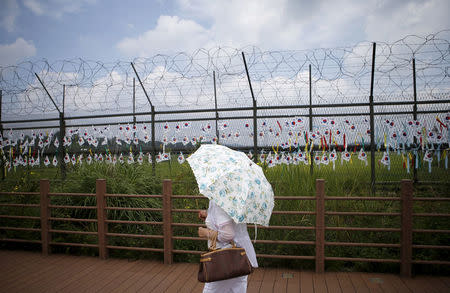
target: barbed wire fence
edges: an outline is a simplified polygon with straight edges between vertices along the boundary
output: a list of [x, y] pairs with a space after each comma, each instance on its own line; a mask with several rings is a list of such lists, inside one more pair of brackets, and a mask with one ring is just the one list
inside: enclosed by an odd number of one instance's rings
[[[371, 143], [379, 150], [389, 148], [390, 143], [398, 151], [401, 145], [391, 137], [402, 133], [408, 122], [420, 120], [425, 130], [433, 130], [436, 136], [441, 134], [440, 149], [448, 148], [448, 121], [450, 86], [450, 29], [426, 36], [409, 36], [392, 43], [375, 43], [363, 42], [350, 47], [295, 50], [265, 51], [257, 47], [200, 49], [194, 52], [138, 58], [132, 61], [103, 62], [78, 59], [50, 62], [46, 60], [28, 61], [14, 66], [0, 67], [1, 113], [0, 122], [17, 140], [23, 131], [31, 136], [31, 129], [74, 130], [97, 125], [110, 125], [108, 136], [123, 135], [120, 125], [153, 123], [153, 128], [141, 132], [140, 141], [144, 141], [145, 134], [152, 135], [153, 156], [156, 156], [155, 142], [192, 140], [207, 136], [207, 140], [217, 139], [223, 143], [254, 150], [255, 155], [258, 148], [277, 149], [305, 148], [311, 139], [317, 147], [311, 151], [321, 152], [328, 140], [326, 151], [331, 152], [330, 143], [343, 148], [348, 144], [357, 145], [359, 149]], [[420, 135], [414, 135], [412, 130], [407, 133], [408, 146], [406, 150], [417, 151]], [[192, 121], [182, 132], [173, 130], [183, 121]], [[374, 125], [371, 129], [369, 107], [373, 107]], [[347, 133], [346, 139], [337, 135], [337, 131]], [[203, 133], [208, 123], [213, 131]], [[423, 141], [433, 141], [422, 132]], [[428, 150], [422, 141], [422, 152]], [[298, 125], [289, 128], [295, 119]], [[248, 72], [243, 64], [245, 57]], [[327, 130], [333, 136], [326, 137]], [[165, 131], [166, 124], [171, 131]], [[397, 126], [390, 127], [391, 122]]]
[[[372, 52], [372, 43], [364, 42], [351, 47], [325, 49], [284, 51], [263, 51], [257, 47], [200, 49], [191, 54], [181, 53], [172, 56], [158, 55], [148, 58], [138, 58], [133, 61], [153, 104], [158, 108], [208, 107], [214, 106], [213, 72], [216, 72], [217, 94], [219, 106], [249, 104], [249, 88], [240, 52], [245, 52], [255, 94], [258, 105], [283, 104], [309, 104], [309, 91], [308, 66], [312, 66], [312, 95], [315, 103], [354, 103], [369, 95]], [[56, 104], [62, 108], [63, 85], [66, 86], [65, 112], [95, 112], [108, 110], [115, 111], [130, 108], [135, 74], [129, 62], [121, 61], [110, 63], [77, 59], [51, 62], [44, 60], [23, 62], [15, 66], [0, 67], [0, 87], [3, 92], [3, 112], [21, 116], [38, 112], [49, 113], [54, 107], [34, 74], [37, 73], [55, 100]], [[449, 90], [448, 80], [450, 72], [449, 31], [444, 31], [425, 37], [409, 36], [392, 43], [377, 43], [374, 96], [376, 101], [410, 100], [412, 92], [412, 58], [416, 59], [417, 92], [436, 99]], [[143, 92], [139, 90], [136, 94], [136, 107], [149, 107]]]

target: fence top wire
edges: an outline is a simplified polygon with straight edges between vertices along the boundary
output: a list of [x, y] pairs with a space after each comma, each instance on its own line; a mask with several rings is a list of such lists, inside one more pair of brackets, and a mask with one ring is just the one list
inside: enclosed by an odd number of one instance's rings
[[[311, 76], [313, 104], [326, 104], [367, 102], [370, 88], [373, 43], [363, 42], [350, 47], [324, 48], [309, 50], [290, 50], [266, 51], [256, 47], [235, 48], [223, 47], [197, 50], [191, 53], [179, 53], [175, 55], [157, 55], [147, 58], [137, 58], [132, 61], [151, 101], [157, 110], [191, 109], [214, 108], [214, 93], [213, 74], [215, 74], [218, 107], [252, 107], [252, 100], [241, 52], [245, 53], [257, 106], [309, 104], [309, 66], [311, 66]], [[0, 67], [0, 88], [2, 92], [2, 120], [11, 120], [21, 116], [57, 114], [56, 108], [35, 75], [39, 76], [58, 107], [67, 116], [100, 113], [132, 112], [134, 94], [137, 111], [151, 111], [150, 105], [129, 61], [103, 62], [78, 58], [51, 62], [44, 60], [26, 61], [14, 66]], [[391, 43], [377, 43], [374, 92], [375, 102], [411, 100], [413, 92], [413, 80], [412, 59], [415, 58], [418, 99], [446, 99], [450, 90], [450, 29], [426, 36], [409, 36]]]

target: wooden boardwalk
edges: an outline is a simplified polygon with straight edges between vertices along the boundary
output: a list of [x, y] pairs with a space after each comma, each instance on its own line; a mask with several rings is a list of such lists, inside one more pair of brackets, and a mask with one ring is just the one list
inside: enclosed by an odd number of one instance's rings
[[[102, 260], [94, 257], [76, 256], [56, 254], [45, 257], [36, 252], [0, 250], [0, 292], [122, 292], [201, 292], [204, 285], [196, 280], [198, 264], [177, 263], [172, 265], [164, 265], [160, 262], [147, 260], [130, 261], [122, 259], [114, 259]], [[265, 269], [259, 268], [249, 277], [248, 292], [317, 292], [427, 292], [450, 292], [450, 277], [437, 277], [419, 276], [412, 278], [402, 278], [397, 275], [368, 273], [329, 272], [322, 274], [317, 274], [307, 271], [269, 268]]]

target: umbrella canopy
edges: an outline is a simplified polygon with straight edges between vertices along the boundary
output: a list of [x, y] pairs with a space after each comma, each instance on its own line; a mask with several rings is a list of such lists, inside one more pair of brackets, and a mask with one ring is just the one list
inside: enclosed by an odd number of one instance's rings
[[274, 194], [271, 186], [265, 177], [261, 167], [250, 160], [243, 152], [235, 151], [225, 146], [213, 144], [203, 145], [187, 159], [196, 178], [200, 193], [212, 200], [220, 207], [237, 223], [253, 223], [268, 226], [270, 218], [274, 205]]

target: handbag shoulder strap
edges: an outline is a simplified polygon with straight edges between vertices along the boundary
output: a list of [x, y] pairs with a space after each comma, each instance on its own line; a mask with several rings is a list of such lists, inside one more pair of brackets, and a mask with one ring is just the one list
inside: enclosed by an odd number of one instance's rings
[[[214, 235], [212, 239], [211, 240], [211, 245], [209, 246], [209, 250], [212, 250], [210, 251], [216, 250], [216, 246], [217, 242], [218, 233], [214, 233]], [[231, 239], [230, 243], [234, 249], [235, 247], [236, 249], [236, 245], [234, 241], [232, 240]]]
[[216, 246], [217, 238], [218, 233], [214, 233], [214, 235], [211, 240], [211, 245], [209, 246], [209, 250], [216, 250]]

